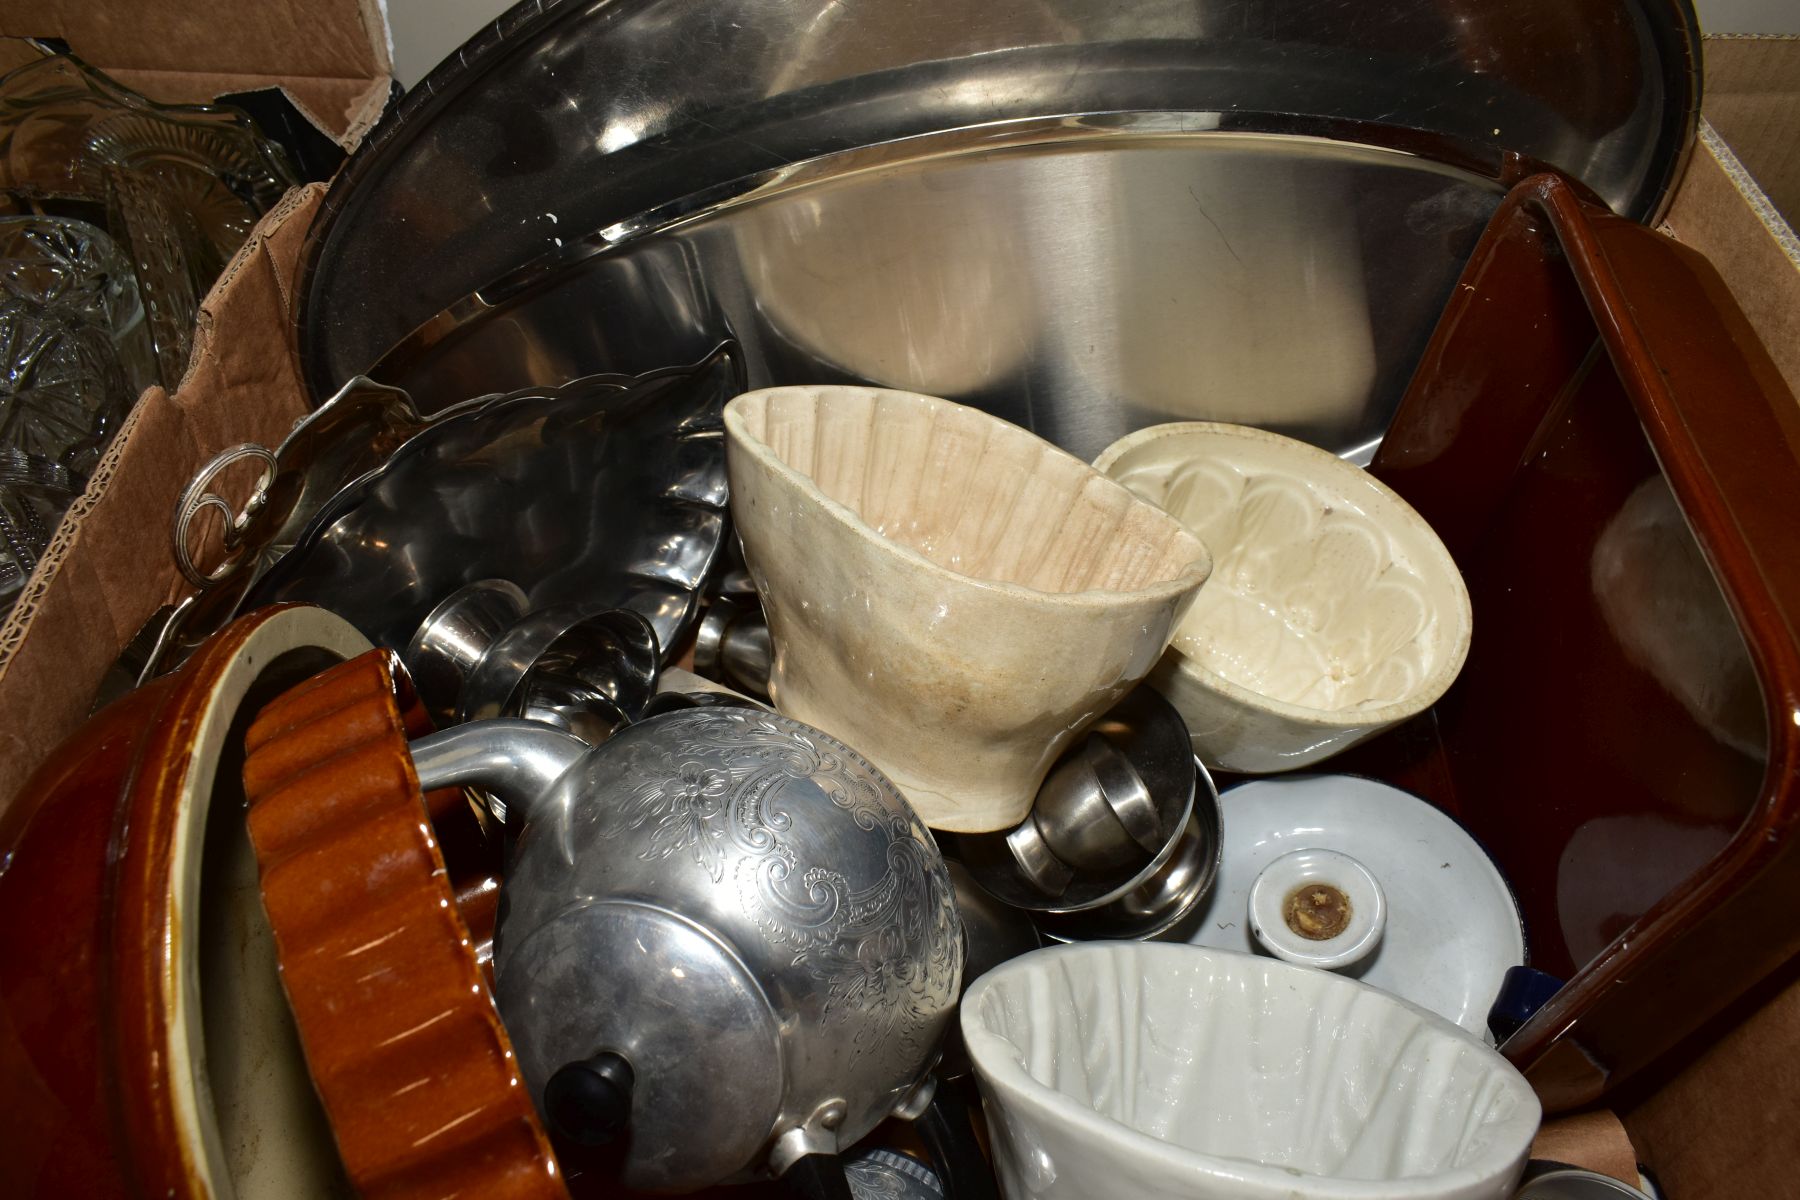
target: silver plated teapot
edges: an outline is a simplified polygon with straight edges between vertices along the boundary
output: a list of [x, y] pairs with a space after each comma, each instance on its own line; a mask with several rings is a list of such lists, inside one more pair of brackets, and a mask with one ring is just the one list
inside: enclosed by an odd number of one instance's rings
[[474, 785], [500, 794], [517, 835], [502, 892], [495, 958], [497, 1003], [541, 1112], [562, 1140], [590, 1146], [612, 1143], [619, 1181], [631, 1187], [674, 1192], [760, 1176], [831, 1174], [835, 1158], [890, 1115], [920, 1116], [931, 1100], [938, 1045], [959, 996], [965, 946], [948, 872], [929, 832], [893, 785], [849, 747], [810, 727], [758, 708], [706, 707], [671, 712], [628, 727], [595, 749], [550, 726], [528, 721], [475, 721], [414, 742], [412, 754], [423, 786]]

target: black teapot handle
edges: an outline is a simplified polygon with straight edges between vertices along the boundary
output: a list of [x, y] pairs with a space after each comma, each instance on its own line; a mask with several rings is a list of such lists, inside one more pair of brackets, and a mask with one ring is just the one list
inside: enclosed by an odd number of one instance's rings
[[943, 1183], [947, 1200], [999, 1200], [993, 1171], [976, 1138], [969, 1106], [956, 1081], [939, 1079], [927, 1106], [913, 1123]]
[[840, 1158], [837, 1154], [814, 1154], [803, 1155], [794, 1161], [781, 1176], [782, 1181], [788, 1185], [801, 1200], [855, 1200]]
[[620, 1139], [629, 1125], [635, 1078], [629, 1062], [617, 1053], [603, 1050], [587, 1059], [567, 1063], [553, 1074], [544, 1088], [543, 1111], [553, 1132], [575, 1144], [591, 1148], [605, 1147]]

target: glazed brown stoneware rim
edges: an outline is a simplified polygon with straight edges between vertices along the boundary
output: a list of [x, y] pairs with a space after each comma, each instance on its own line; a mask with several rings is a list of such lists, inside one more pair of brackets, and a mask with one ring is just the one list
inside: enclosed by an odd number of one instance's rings
[[[200, 877], [189, 863], [198, 857], [223, 742], [246, 692], [273, 660], [286, 651], [313, 648], [341, 658], [362, 652], [368, 644], [352, 627], [322, 610], [284, 606], [245, 617], [213, 639], [184, 671], [187, 686], [178, 686], [162, 709], [133, 766], [124, 791], [134, 800], [116, 806], [113, 845], [122, 846], [113, 909], [131, 919], [115, 920], [111, 933], [111, 1053], [120, 1076], [120, 1111], [135, 1173], [146, 1194], [227, 1194], [216, 1129], [201, 1116], [208, 1097], [199, 1008], [191, 1002], [197, 988], [195, 952], [185, 937], [199, 926]], [[170, 931], [167, 940], [142, 937], [145, 928]]]
[[[1540, 333], [1575, 372], [1613, 369], [1744, 638], [1764, 701], [1769, 750], [1759, 792], [1729, 842], [1628, 926], [1503, 1045], [1505, 1053], [1530, 1074], [1551, 1112], [1588, 1104], [1670, 1050], [1800, 945], [1800, 936], [1784, 917], [1799, 891], [1791, 869], [1800, 803], [1800, 558], [1793, 554], [1793, 513], [1800, 510], [1800, 407], [1715, 270], [1699, 255], [1663, 235], [1586, 202], [1559, 176], [1539, 175], [1515, 187], [1496, 214], [1456, 289], [1395, 420], [1416, 424], [1433, 403], [1438, 374], [1456, 378], [1465, 358], [1493, 355], [1521, 332], [1525, 314], [1502, 300], [1506, 283], [1574, 285], [1606, 355], [1578, 365], [1592, 335], [1573, 327]], [[1371, 468], [1396, 484], [1413, 468], [1428, 468], [1431, 454], [1389, 441]], [[1557, 395], [1541, 387], [1519, 401], [1522, 411], [1548, 411]], [[1447, 515], [1473, 530], [1483, 517], [1475, 510]]]
[[[1767, 559], [1749, 539], [1713, 457], [1720, 449], [1702, 442], [1703, 425], [1689, 409], [1710, 398], [1686, 395], [1671, 382], [1679, 375], [1656, 334], [1646, 329], [1639, 314], [1679, 302], [1666, 296], [1650, 307], [1626, 285], [1612, 261], [1618, 251], [1601, 238], [1580, 202], [1553, 176], [1521, 184], [1524, 205], [1549, 221], [1588, 302], [1603, 340], [1681, 506], [1695, 525], [1696, 540], [1719, 579], [1742, 629], [1763, 690], [1771, 736], [1762, 794], [1750, 817], [1720, 853], [1644, 915], [1509, 1041], [1506, 1050], [1520, 1062], [1547, 1042], [1558, 1025], [1632, 971], [1662, 934], [1694, 921], [1777, 853], [1777, 832], [1790, 836], [1800, 817], [1800, 793], [1790, 786], [1800, 773], [1792, 734], [1800, 722], [1800, 653], [1792, 614], [1784, 609], [1779, 575], [1800, 583], [1791, 554], [1786, 571], [1770, 572], [1780, 558]], [[1755, 383], [1772, 404], [1787, 403], [1791, 423], [1794, 400], [1752, 335], [1733, 383]], [[1601, 213], [1614, 240], [1663, 241], [1662, 235]], [[1688, 301], [1700, 306], [1708, 301], [1698, 287]]]

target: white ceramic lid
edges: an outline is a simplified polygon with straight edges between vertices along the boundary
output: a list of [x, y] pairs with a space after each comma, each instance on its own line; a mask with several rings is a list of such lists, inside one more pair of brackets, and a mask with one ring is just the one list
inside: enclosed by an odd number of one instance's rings
[[1524, 943], [1517, 905], [1505, 881], [1481, 847], [1453, 819], [1417, 797], [1382, 783], [1352, 776], [1320, 775], [1258, 780], [1228, 790], [1221, 798], [1225, 835], [1220, 875], [1209, 899], [1174, 935], [1197, 945], [1255, 953], [1258, 949], [1246, 916], [1250, 890], [1258, 875], [1276, 859], [1298, 849], [1329, 849], [1354, 858], [1373, 875], [1384, 893], [1387, 922], [1379, 943], [1366, 958], [1343, 972], [1408, 1000], [1485, 1036], [1486, 1017], [1508, 967], [1523, 964]]

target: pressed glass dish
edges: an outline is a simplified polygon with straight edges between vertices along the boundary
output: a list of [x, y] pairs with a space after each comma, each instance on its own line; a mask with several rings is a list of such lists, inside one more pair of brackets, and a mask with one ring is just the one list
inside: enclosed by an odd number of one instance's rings
[[155, 343], [160, 382], [173, 389], [186, 368], [199, 301], [260, 218], [296, 180], [279, 147], [262, 136], [244, 113], [221, 107], [160, 105], [126, 88], [71, 56], [58, 55], [24, 65], [0, 78], [0, 213], [77, 217], [101, 226], [117, 241], [136, 272]]

